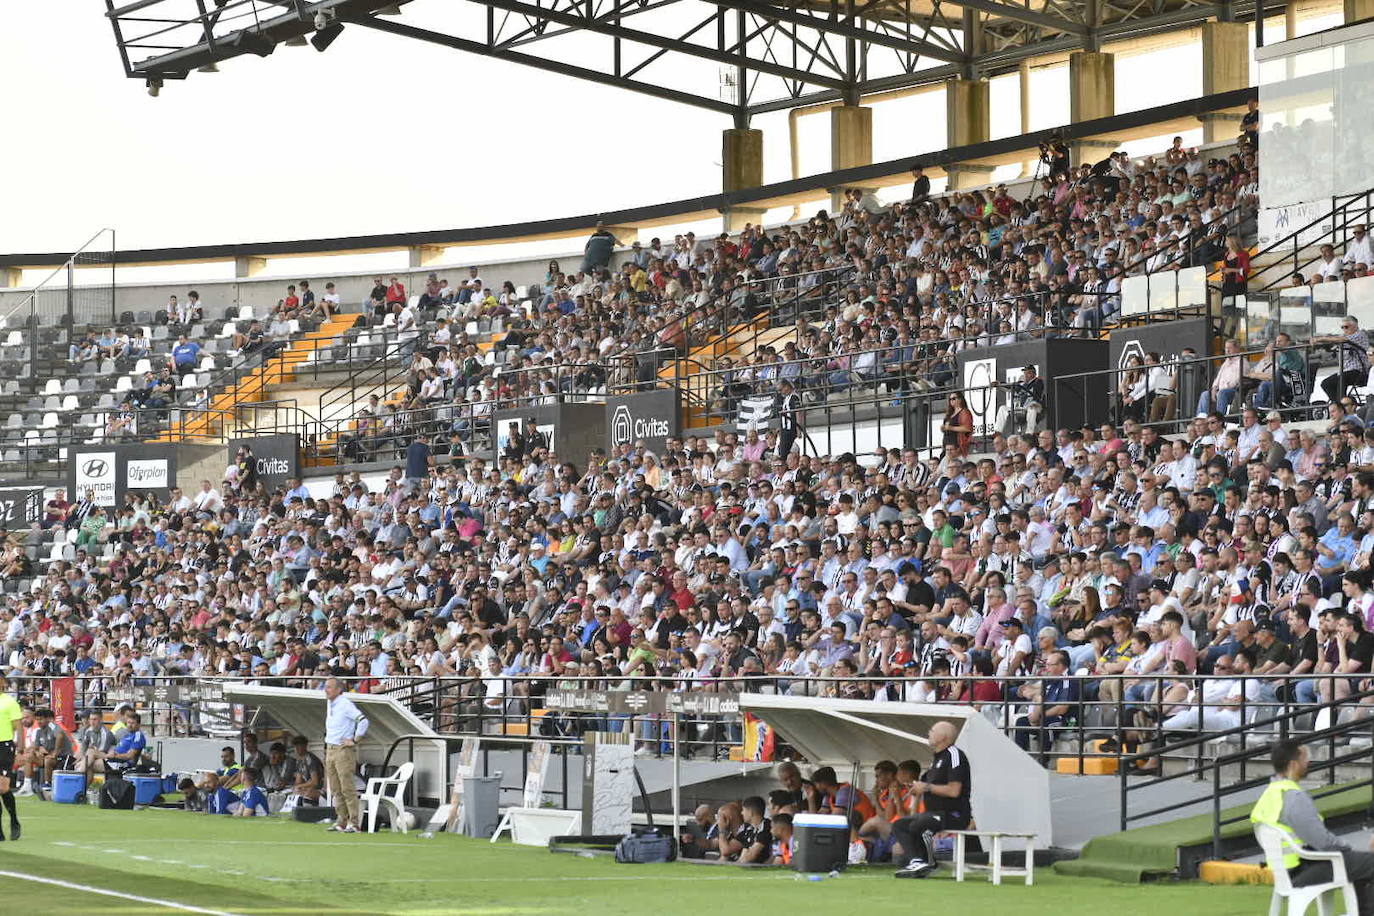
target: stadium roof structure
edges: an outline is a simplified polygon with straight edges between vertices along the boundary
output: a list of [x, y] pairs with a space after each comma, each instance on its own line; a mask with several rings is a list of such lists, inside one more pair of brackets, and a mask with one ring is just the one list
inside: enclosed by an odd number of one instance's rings
[[1016, 69], [1020, 62], [1194, 26], [1213, 18], [1224, 20], [1284, 7], [1278, 0], [1245, 0], [1219, 3], [1188, 0], [864, 0], [451, 0], [141, 0], [122, 4], [105, 0], [127, 77], [145, 80], [154, 94], [162, 85], [236, 56], [271, 54], [278, 45], [310, 43], [323, 52], [345, 28], [365, 28], [692, 105], [732, 116], [737, 127], [747, 127], [752, 115], [824, 102], [855, 104], [866, 94], [921, 86], [952, 78], [983, 78]]

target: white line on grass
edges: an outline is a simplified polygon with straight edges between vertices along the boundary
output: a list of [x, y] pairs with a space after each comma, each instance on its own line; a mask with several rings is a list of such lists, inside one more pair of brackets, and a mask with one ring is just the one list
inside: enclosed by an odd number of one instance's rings
[[[414, 850], [423, 847], [417, 842], [351, 842], [346, 839], [330, 841], [282, 841], [260, 840], [224, 840], [214, 839], [215, 845], [291, 846], [320, 847], [340, 847], [352, 845], [370, 849], [391, 847]], [[122, 838], [121, 842], [126, 844], [143, 843], [155, 843], [164, 845], [181, 841], [189, 842], [201, 838], [195, 837], [178, 838], [174, 837], [159, 837], [157, 838]], [[111, 852], [102, 847], [96, 846], [84, 846], [80, 844], [53, 840], [53, 845], [66, 846], [100, 852]]]
[[122, 899], [186, 912], [202, 914], [206, 916], [237, 916], [226, 911], [214, 910], [176, 902], [126, 893], [97, 887], [10, 871], [0, 871], [0, 877], [8, 877], [60, 887], [67, 889]]

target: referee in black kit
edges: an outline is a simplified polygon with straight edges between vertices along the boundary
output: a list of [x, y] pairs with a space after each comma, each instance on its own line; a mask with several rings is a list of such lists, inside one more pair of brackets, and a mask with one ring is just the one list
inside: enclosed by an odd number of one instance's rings
[[933, 844], [934, 832], [966, 829], [971, 820], [971, 772], [968, 758], [954, 743], [958, 729], [949, 721], [938, 721], [929, 730], [928, 741], [934, 757], [922, 780], [912, 784], [912, 790], [924, 797], [924, 813], [901, 818], [892, 824], [892, 833], [910, 859], [907, 865], [894, 874], [899, 878], [924, 878], [937, 868]]

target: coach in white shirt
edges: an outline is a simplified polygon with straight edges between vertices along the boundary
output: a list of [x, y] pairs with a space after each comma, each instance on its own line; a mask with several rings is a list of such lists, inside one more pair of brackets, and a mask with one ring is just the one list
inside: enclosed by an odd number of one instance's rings
[[345, 686], [339, 678], [330, 678], [326, 683], [327, 712], [325, 727], [326, 756], [325, 769], [330, 794], [337, 811], [335, 823], [328, 829], [335, 832], [358, 833], [360, 812], [355, 776], [357, 768], [356, 757], [356, 742], [367, 733], [369, 722], [349, 697], [345, 695]]

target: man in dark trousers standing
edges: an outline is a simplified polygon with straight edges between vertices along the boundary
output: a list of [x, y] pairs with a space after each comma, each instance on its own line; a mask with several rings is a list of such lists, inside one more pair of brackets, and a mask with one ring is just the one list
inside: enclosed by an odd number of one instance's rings
[[937, 868], [933, 845], [934, 832], [966, 829], [971, 820], [971, 770], [968, 758], [954, 743], [957, 733], [955, 725], [947, 721], [937, 721], [929, 730], [928, 743], [935, 756], [923, 779], [912, 784], [911, 791], [924, 798], [925, 813], [898, 819], [892, 826], [892, 833], [910, 859], [907, 866], [895, 872], [897, 878], [924, 878]]
[[794, 384], [789, 380], [783, 380], [780, 386], [781, 396], [779, 410], [781, 430], [778, 442], [778, 458], [786, 459], [791, 450], [798, 434], [798, 416], [802, 407], [800, 395], [796, 392]]
[[413, 490], [417, 489], [423, 480], [428, 477], [433, 465], [433, 460], [427, 433], [420, 431], [406, 448], [406, 476], [409, 487]]

